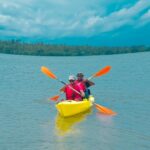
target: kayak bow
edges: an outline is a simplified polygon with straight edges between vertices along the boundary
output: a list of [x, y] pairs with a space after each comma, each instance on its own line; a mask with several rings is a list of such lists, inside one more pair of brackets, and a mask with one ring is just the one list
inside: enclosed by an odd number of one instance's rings
[[90, 109], [93, 105], [93, 101], [94, 97], [92, 96], [91, 95], [89, 99], [85, 99], [82, 101], [66, 100], [60, 102], [56, 104], [57, 111], [58, 111], [61, 116], [66, 117], [72, 116], [86, 111]]

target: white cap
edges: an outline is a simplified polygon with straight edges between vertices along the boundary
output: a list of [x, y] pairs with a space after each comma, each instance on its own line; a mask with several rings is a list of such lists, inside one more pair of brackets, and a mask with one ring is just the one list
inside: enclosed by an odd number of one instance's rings
[[70, 75], [69, 78], [69, 80], [76, 80], [74, 75]]

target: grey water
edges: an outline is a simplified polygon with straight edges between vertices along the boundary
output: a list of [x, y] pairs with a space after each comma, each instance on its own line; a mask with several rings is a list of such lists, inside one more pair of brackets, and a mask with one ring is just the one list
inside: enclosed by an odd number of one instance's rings
[[[57, 149], [64, 150], [89, 150], [93, 149], [102, 150], [150, 150], [150, 115], [149, 111], [150, 105], [150, 52], [145, 52], [142, 53], [100, 56], [70, 57], [24, 56], [3, 54], [0, 54], [0, 150], [53, 150]], [[108, 74], [98, 78], [93, 79], [95, 86], [91, 87], [92, 94], [94, 95], [97, 103], [107, 107], [117, 112], [117, 116], [108, 116], [100, 114], [95, 108], [90, 111], [78, 116], [64, 119], [59, 116], [55, 108], [55, 102], [50, 101], [49, 98], [57, 94], [62, 85], [58, 82], [45, 76], [40, 70], [41, 66], [47, 66], [50, 70], [54, 72], [57, 77], [60, 78], [66, 82], [68, 81], [68, 75], [83, 72], [87, 78], [107, 65], [113, 66], [111, 70]]]

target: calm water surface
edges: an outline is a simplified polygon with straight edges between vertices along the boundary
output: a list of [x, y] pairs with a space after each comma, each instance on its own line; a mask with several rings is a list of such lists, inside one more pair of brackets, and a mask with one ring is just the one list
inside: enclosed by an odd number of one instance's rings
[[[0, 150], [53, 150], [57, 149], [64, 150], [89, 150], [93, 149], [102, 150], [150, 150], [150, 119], [149, 115], [150, 101], [150, 52], [145, 53], [130, 54], [118, 55], [103, 56], [73, 57], [47, 57], [25, 56], [21, 56], [0, 54]], [[112, 69], [110, 73], [102, 77], [92, 80], [97, 84], [91, 89], [98, 103], [112, 109], [118, 113], [118, 115], [113, 117], [108, 116], [104, 116], [98, 113], [97, 110], [93, 109], [81, 115], [72, 118], [64, 119], [58, 115], [54, 106], [54, 102], [50, 102], [48, 98], [58, 93], [58, 90], [62, 85], [56, 81], [48, 78], [40, 72], [40, 67], [44, 65], [48, 67], [59, 77], [66, 82], [69, 74], [75, 74], [78, 72], [84, 72], [87, 78], [91, 75], [107, 65], [111, 65]]]

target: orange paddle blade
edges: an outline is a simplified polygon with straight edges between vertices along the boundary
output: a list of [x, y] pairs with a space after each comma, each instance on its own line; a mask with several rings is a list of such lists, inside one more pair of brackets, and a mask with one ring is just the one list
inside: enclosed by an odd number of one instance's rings
[[99, 71], [92, 76], [97, 77], [98, 77], [103, 75], [109, 72], [111, 68], [111, 66], [106, 66], [106, 67]]
[[116, 115], [117, 113], [112, 111], [112, 110], [98, 104], [95, 104], [95, 105], [97, 109], [98, 110], [102, 113], [108, 115]]
[[56, 95], [52, 97], [51, 96], [50, 100], [55, 101], [57, 101], [60, 96], [58, 95]]
[[58, 78], [47, 68], [48, 67], [42, 66], [41, 69], [42, 72], [51, 78], [56, 79]]

